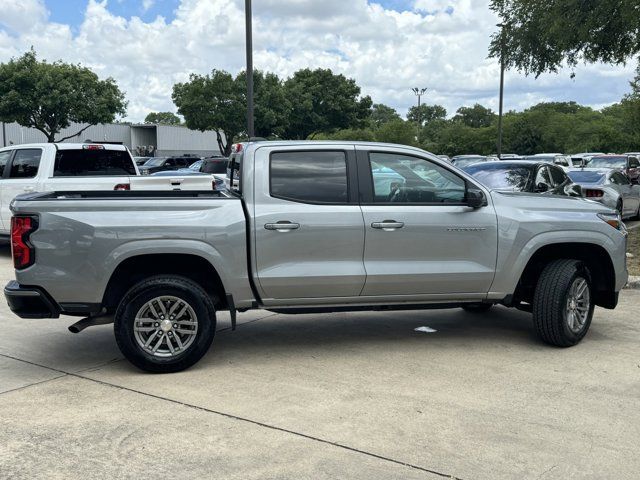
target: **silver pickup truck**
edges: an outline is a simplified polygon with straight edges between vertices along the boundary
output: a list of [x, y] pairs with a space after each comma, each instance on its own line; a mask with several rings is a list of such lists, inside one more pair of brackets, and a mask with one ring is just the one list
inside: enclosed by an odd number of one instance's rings
[[5, 295], [13, 312], [24, 318], [56, 318], [61, 314], [87, 317], [70, 327], [73, 332], [94, 324], [114, 322], [115, 338], [124, 356], [141, 369], [157, 372], [179, 371], [196, 363], [208, 350], [215, 334], [216, 311], [229, 309], [234, 327], [236, 312], [259, 308], [278, 312], [297, 313], [348, 310], [453, 308], [483, 313], [498, 303], [532, 312], [534, 326], [543, 341], [561, 347], [576, 345], [587, 333], [596, 305], [611, 309], [617, 305], [618, 293], [626, 283], [626, 230], [618, 215], [600, 204], [579, 198], [490, 191], [456, 167], [422, 150], [395, 145], [339, 142], [259, 142], [248, 144], [232, 164], [232, 178], [238, 170], [239, 184], [228, 192], [59, 192], [24, 195], [14, 200], [11, 239], [17, 280], [5, 286]]

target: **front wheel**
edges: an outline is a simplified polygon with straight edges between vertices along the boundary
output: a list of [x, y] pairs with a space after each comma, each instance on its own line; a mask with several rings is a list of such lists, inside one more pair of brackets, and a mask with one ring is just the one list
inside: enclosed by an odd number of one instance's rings
[[122, 354], [134, 365], [143, 370], [156, 373], [169, 373], [183, 370], [198, 362], [208, 350], [214, 338], [216, 321], [213, 303], [205, 291], [196, 283], [186, 278], [178, 276], [155, 276], [138, 283], [127, 292], [117, 309], [114, 321], [115, 338]]
[[540, 276], [534, 295], [533, 308], [533, 316], [534, 324], [538, 334], [545, 343], [561, 347], [567, 347], [575, 345], [581, 341], [588, 331], [593, 316], [594, 308], [591, 279], [588, 269], [581, 261], [565, 259], [554, 261], [547, 265]]

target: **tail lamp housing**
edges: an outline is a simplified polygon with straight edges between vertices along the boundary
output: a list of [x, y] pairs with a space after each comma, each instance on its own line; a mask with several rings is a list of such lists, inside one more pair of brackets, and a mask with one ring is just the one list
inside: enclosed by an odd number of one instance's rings
[[35, 248], [30, 242], [30, 236], [38, 227], [38, 219], [34, 216], [13, 216], [11, 220], [11, 244], [12, 256], [14, 264], [14, 268], [18, 270], [24, 269], [32, 265], [35, 261]]

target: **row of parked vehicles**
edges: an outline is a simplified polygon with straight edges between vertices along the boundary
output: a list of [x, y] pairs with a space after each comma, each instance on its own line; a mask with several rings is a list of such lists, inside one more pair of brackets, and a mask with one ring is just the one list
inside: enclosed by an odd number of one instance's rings
[[454, 165], [466, 171], [490, 188], [501, 190], [582, 197], [599, 202], [617, 211], [623, 219], [638, 219], [640, 215], [640, 153], [610, 154], [589, 153], [570, 156], [559, 154], [542, 154], [521, 157], [514, 155], [503, 156], [501, 160], [493, 156], [465, 155], [454, 157], [450, 160]]

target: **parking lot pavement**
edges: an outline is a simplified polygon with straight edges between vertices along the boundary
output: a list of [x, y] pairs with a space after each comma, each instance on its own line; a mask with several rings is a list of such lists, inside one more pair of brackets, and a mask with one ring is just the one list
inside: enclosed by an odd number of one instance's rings
[[[109, 326], [93, 327], [76, 336], [65, 330], [73, 320], [19, 320], [3, 304], [0, 308], [0, 466], [0, 477], [121, 478], [141, 476], [195, 478], [460, 478], [464, 479], [535, 478], [636, 478], [640, 465], [636, 447], [640, 436], [640, 291], [624, 291], [616, 311], [598, 309], [589, 334], [579, 346], [569, 349], [548, 348], [534, 338], [528, 314], [502, 308], [477, 316], [460, 310], [321, 314], [289, 316], [260, 311], [241, 314], [238, 331], [220, 330], [208, 355], [196, 367], [176, 375], [141, 374], [121, 358]], [[0, 251], [0, 280], [7, 281], [12, 275], [7, 254]], [[430, 326], [436, 333], [417, 333], [415, 327]], [[228, 328], [228, 316], [221, 315], [220, 329]]]

